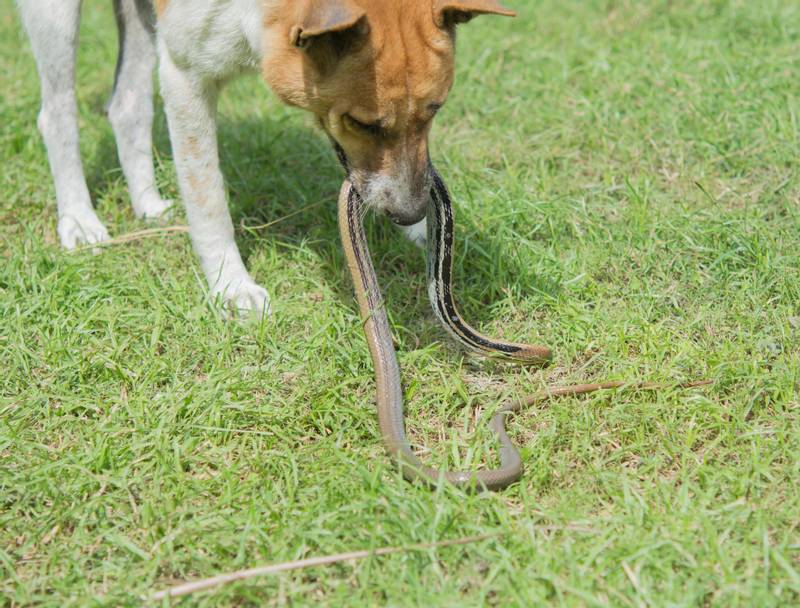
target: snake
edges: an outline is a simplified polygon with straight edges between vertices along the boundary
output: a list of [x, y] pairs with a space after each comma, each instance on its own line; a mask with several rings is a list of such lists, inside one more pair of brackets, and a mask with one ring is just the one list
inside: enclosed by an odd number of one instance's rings
[[[509, 401], [500, 406], [492, 416], [489, 425], [500, 445], [498, 467], [473, 471], [440, 470], [424, 464], [412, 449], [405, 432], [403, 391], [399, 365], [384, 301], [371, 258], [363, 223], [367, 208], [367, 204], [348, 178], [344, 182], [339, 194], [338, 211], [339, 229], [348, 268], [353, 282], [364, 331], [375, 372], [378, 422], [385, 448], [406, 480], [436, 487], [442, 480], [459, 488], [478, 491], [495, 491], [503, 489], [519, 480], [523, 472], [522, 457], [506, 432], [506, 418], [513, 413], [555, 397], [578, 395], [600, 390], [629, 387], [645, 390], [661, 390], [665, 385], [650, 383], [605, 382], [553, 387], [525, 398]], [[455, 305], [453, 293], [453, 271], [454, 216], [452, 201], [445, 183], [436, 170], [431, 168], [432, 182], [427, 213], [427, 260], [428, 294], [434, 312], [449, 334], [470, 351], [527, 365], [546, 365], [553, 357], [548, 347], [511, 342], [486, 336], [475, 329], [464, 320]], [[705, 380], [676, 385], [685, 389], [712, 383]]]

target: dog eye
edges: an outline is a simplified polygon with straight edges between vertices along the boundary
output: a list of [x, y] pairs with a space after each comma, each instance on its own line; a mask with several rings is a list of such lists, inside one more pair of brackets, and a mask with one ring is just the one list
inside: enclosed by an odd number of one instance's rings
[[377, 137], [384, 134], [384, 130], [380, 121], [378, 121], [371, 123], [365, 123], [356, 119], [352, 116], [346, 113], [343, 118], [347, 126], [357, 131], [373, 136]]
[[435, 103], [431, 103], [426, 107], [427, 111], [426, 116], [424, 116], [425, 121], [428, 122], [432, 121], [438, 113], [443, 107], [443, 103], [433, 102]]

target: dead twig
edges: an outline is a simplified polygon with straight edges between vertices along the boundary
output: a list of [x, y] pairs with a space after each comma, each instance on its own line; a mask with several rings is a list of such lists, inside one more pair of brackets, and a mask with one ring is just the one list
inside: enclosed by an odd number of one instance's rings
[[418, 544], [404, 547], [385, 547], [372, 550], [364, 550], [292, 561], [233, 572], [191, 582], [183, 583], [155, 593], [150, 599], [159, 600], [169, 597], [177, 597], [229, 583], [274, 573], [320, 566], [324, 566], [342, 562], [413, 551], [420, 551], [451, 546], [462, 545], [498, 537], [502, 534], [487, 534], [431, 543]]
[[188, 233], [189, 230], [187, 226], [179, 225], [165, 227], [155, 228], [131, 232], [109, 240], [82, 246], [70, 251], [70, 253], [78, 253], [89, 250], [94, 250], [121, 244], [125, 244], [139, 240], [178, 233]]
[[[95, 251], [102, 248], [129, 243], [144, 239], [151, 238], [179, 233], [189, 233], [189, 226], [177, 225], [172, 226], [155, 228], [131, 232], [109, 240], [97, 243], [82, 246], [70, 251], [70, 253], [80, 253], [88, 250]], [[247, 231], [256, 231], [265, 229], [288, 219], [306, 211], [320, 206], [332, 200], [329, 198], [324, 199], [303, 207], [286, 215], [269, 222], [261, 225], [251, 226], [244, 224], [244, 219], [240, 223], [240, 229]]]
[[256, 231], [265, 229], [302, 213], [320, 206], [333, 200], [329, 196], [314, 203], [307, 205], [288, 214], [264, 224], [252, 226], [244, 224], [244, 218], [240, 222], [240, 228], [247, 231]]

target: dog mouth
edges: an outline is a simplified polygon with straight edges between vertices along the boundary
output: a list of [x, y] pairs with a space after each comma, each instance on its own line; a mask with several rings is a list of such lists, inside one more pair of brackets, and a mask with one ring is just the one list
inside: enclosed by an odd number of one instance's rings
[[426, 214], [426, 208], [421, 212], [409, 213], [385, 210], [384, 213], [393, 223], [399, 226], [406, 227], [416, 224], [423, 220]]
[[352, 171], [347, 177], [366, 204], [367, 208], [386, 217], [397, 226], [407, 227], [418, 223], [426, 218], [430, 196], [427, 192], [424, 196], [416, 195], [402, 187], [398, 188], [374, 179], [365, 179], [356, 171]]
[[382, 213], [397, 226], [406, 227], [414, 225], [420, 222], [426, 217], [429, 197], [425, 196], [424, 204], [408, 205], [408, 208], [398, 208], [394, 203], [390, 207], [386, 204], [396, 198], [389, 188], [376, 188], [371, 179], [363, 179], [358, 170], [354, 170], [344, 149], [333, 137], [329, 135], [330, 141], [338, 159], [347, 176], [361, 197], [365, 200], [367, 207]]

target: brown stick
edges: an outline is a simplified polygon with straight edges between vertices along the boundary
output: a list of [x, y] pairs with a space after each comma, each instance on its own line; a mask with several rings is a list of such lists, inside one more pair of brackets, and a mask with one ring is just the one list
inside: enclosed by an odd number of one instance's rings
[[286, 571], [328, 565], [340, 562], [362, 559], [373, 556], [381, 556], [411, 551], [418, 551], [473, 543], [497, 537], [502, 534], [487, 534], [431, 543], [417, 544], [405, 547], [385, 547], [373, 550], [365, 550], [311, 558], [258, 567], [224, 574], [187, 583], [183, 583], [155, 593], [151, 599], [159, 600], [169, 597], [178, 597], [220, 585], [264, 575]]
[[286, 215], [261, 225], [246, 225], [242, 219], [240, 222], [241, 229], [248, 231], [256, 231], [265, 229], [311, 209], [318, 207], [330, 201], [330, 197], [326, 198], [300, 208]]
[[652, 391], [663, 390], [668, 388], [687, 389], [715, 384], [713, 380], [702, 380], [672, 385], [656, 383], [634, 383], [617, 381], [556, 387], [551, 387], [518, 401], [514, 402], [508, 411], [516, 411], [523, 408], [529, 407], [556, 397], [580, 395], [597, 391], [621, 388]]
[[188, 233], [188, 226], [176, 225], [175, 226], [147, 229], [124, 234], [113, 239], [93, 244], [81, 246], [71, 251], [71, 253], [75, 253], [132, 242], [143, 239], [150, 238], [177, 233]]
[[[177, 225], [174, 226], [161, 227], [131, 232], [109, 240], [89, 245], [84, 245], [73, 250], [69, 253], [75, 253], [122, 244], [125, 244], [139, 240], [177, 233], [189, 233], [189, 226]], [[245, 225], [243, 220], [240, 224], [241, 229], [249, 231], [255, 231], [264, 229], [284, 221], [303, 212], [320, 206], [330, 200], [324, 199], [303, 207], [286, 215], [267, 223], [261, 225], [251, 226]]]

